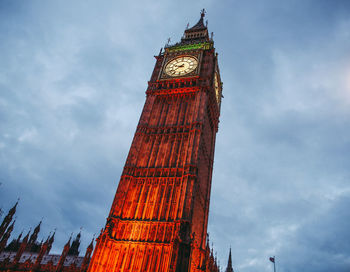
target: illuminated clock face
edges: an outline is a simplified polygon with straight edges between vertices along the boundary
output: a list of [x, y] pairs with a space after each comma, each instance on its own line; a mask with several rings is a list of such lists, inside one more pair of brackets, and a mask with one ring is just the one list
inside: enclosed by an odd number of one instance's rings
[[182, 76], [187, 74], [190, 73], [195, 70], [198, 65], [198, 62], [196, 58], [189, 56], [183, 56], [174, 59], [168, 62], [165, 68], [165, 73], [168, 75], [173, 77], [178, 76]]
[[220, 87], [217, 74], [216, 72], [214, 75], [214, 86], [216, 98], [218, 105], [220, 102], [220, 89], [219, 85]]

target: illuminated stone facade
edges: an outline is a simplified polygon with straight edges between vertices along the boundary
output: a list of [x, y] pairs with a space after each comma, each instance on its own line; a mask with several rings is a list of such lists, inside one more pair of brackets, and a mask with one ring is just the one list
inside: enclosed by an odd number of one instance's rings
[[213, 40], [209, 37], [207, 28], [204, 22], [204, 9], [199, 21], [194, 27], [186, 29], [182, 41], [174, 45], [168, 45], [156, 57], [156, 63], [146, 93], [147, 97], [121, 177], [105, 228], [100, 233], [88, 272], [136, 272], [159, 271], [163, 272], [206, 271], [217, 272], [218, 268], [207, 238], [207, 228], [215, 143], [219, 120], [222, 85]]

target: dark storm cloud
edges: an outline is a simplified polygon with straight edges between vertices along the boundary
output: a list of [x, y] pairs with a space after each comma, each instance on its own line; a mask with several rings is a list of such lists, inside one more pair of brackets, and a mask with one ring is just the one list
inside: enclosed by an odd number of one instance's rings
[[93, 235], [103, 227], [145, 98], [145, 91], [154, 63], [153, 55], [157, 54], [169, 36], [174, 43], [179, 40], [187, 22], [196, 23], [201, 8], [206, 7], [210, 31], [214, 31], [224, 89], [220, 127], [217, 139], [210, 213], [209, 231], [220, 261], [226, 265], [228, 249], [231, 244], [235, 271], [271, 271], [270, 255], [276, 255], [278, 271], [330, 271], [349, 271], [348, 211], [350, 190], [349, 181], [350, 32], [349, 1], [208, 1], [189, 2], [153, 1], [126, 3], [111, 0], [100, 3], [85, 1], [66, 2], [62, 1], [0, 1], [0, 176], [2, 184], [0, 188], [1, 207], [6, 210], [21, 196], [15, 234], [36, 224], [44, 217], [42, 237], [58, 227], [54, 251], [59, 252], [72, 231], [76, 233], [83, 227], [83, 251]]
[[[222, 107], [223, 111], [216, 153], [211, 218], [212, 233], [229, 233], [221, 237], [215, 237], [220, 245], [231, 239], [236, 266], [240, 271], [271, 270], [271, 265], [266, 258], [270, 255], [277, 255], [279, 271], [294, 271], [299, 270], [318, 271], [332, 267], [335, 272], [345, 268], [349, 269], [347, 248], [338, 243], [338, 251], [343, 257], [333, 261], [334, 257], [320, 243], [326, 243], [326, 232], [336, 232], [338, 225], [343, 225], [344, 218], [336, 216], [333, 222], [322, 226], [309, 221], [319, 222], [332, 211], [337, 212], [338, 198], [345, 197], [349, 189], [348, 181], [349, 119], [349, 86], [347, 81], [349, 70], [349, 37], [347, 12], [349, 8], [347, 2], [338, 3], [289, 1], [266, 6], [260, 2], [253, 5], [236, 2], [237, 16], [233, 16], [232, 44], [222, 41], [223, 47], [231, 47], [223, 50], [221, 68], [224, 84], [225, 97]], [[304, 238], [303, 234], [306, 230], [321, 238], [317, 241], [308, 239], [301, 251], [297, 241]], [[341, 239], [334, 235], [335, 245]]]
[[[349, 216], [349, 191], [347, 194], [338, 198], [330, 208], [326, 210], [319, 211], [317, 215], [309, 218], [304, 226], [296, 231], [290, 238], [290, 244], [284, 248], [281, 254], [281, 265], [286, 271], [303, 270], [306, 264], [316, 271], [348, 271], [350, 263], [349, 254], [350, 249], [349, 244], [350, 237], [347, 231], [349, 227], [348, 221], [343, 219]], [[289, 256], [298, 256], [298, 258], [292, 259]]]

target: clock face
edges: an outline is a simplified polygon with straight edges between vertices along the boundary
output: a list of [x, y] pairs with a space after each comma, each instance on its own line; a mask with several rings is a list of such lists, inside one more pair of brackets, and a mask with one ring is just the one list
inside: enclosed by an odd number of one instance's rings
[[166, 74], [173, 77], [178, 76], [182, 76], [187, 74], [190, 73], [195, 70], [198, 65], [198, 62], [196, 58], [189, 56], [184, 56], [173, 59], [166, 64], [165, 71]]

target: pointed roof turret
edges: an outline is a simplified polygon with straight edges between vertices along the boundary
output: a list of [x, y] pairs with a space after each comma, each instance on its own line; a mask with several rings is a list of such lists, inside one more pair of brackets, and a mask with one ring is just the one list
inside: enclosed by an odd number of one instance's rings
[[34, 231], [34, 232], [39, 233], [42, 222], [42, 219], [35, 228]]
[[50, 238], [48, 238], [48, 243], [47, 254], [49, 253], [52, 247], [54, 240], [54, 238], [56, 230], [55, 228], [54, 232]]
[[32, 229], [30, 229], [27, 234], [23, 239], [20, 245], [19, 249], [18, 249], [13, 261], [13, 264], [17, 264], [19, 261], [21, 257], [27, 246], [28, 240], [31, 230]]
[[42, 219], [35, 228], [31, 236], [30, 235], [29, 244], [33, 244], [36, 243], [38, 235], [40, 231], [41, 223], [42, 225]]
[[19, 249], [22, 235], [23, 235], [24, 230], [22, 230], [22, 231], [17, 238], [15, 238], [6, 246], [5, 250], [8, 251], [16, 252]]
[[6, 231], [6, 232], [3, 236], [0, 242], [0, 252], [2, 252], [5, 248], [7, 244], [7, 242], [10, 236], [14, 226], [14, 221], [8, 228]]
[[56, 271], [60, 272], [61, 271], [63, 270], [63, 266], [69, 250], [70, 246], [70, 244], [73, 233], [72, 233], [68, 241], [65, 245], [64, 247], [58, 263], [56, 267]]
[[187, 24], [186, 28], [180, 42], [174, 44], [170, 44], [170, 38], [164, 47], [165, 52], [177, 50], [198, 49], [203, 48], [208, 49], [212, 48], [214, 43], [212, 38], [209, 37], [207, 25], [207, 20], [204, 24], [205, 11], [206, 10], [202, 9], [200, 14], [200, 18], [197, 23], [193, 26], [189, 28], [189, 24]]
[[27, 243], [29, 238], [29, 236], [31, 232], [31, 228], [30, 228], [27, 234], [22, 241], [23, 244], [23, 242]]
[[87, 269], [87, 268], [91, 258], [91, 256], [93, 249], [93, 244], [95, 237], [95, 235], [94, 235], [90, 244], [87, 248], [86, 251], [83, 261], [81, 265], [81, 270], [79, 270], [83, 272], [88, 270]]
[[13, 215], [16, 211], [17, 206], [19, 202], [19, 198], [18, 198], [14, 206], [10, 209], [9, 214], [12, 214]]
[[7, 228], [10, 224], [16, 211], [17, 206], [19, 201], [19, 199], [18, 199], [14, 206], [10, 209], [8, 213], [3, 220], [3, 221], [0, 226], [0, 239], [1, 239], [5, 232]]
[[230, 248], [228, 262], [227, 268], [226, 268], [225, 272], [234, 272], [232, 265], [232, 261], [231, 250], [231, 246]]
[[95, 238], [95, 235], [94, 235], [91, 242], [88, 247], [89, 248], [92, 250], [93, 250], [93, 246]]
[[201, 16], [199, 20], [193, 27], [189, 28], [188, 28], [184, 31], [184, 35], [182, 39], [181, 40], [181, 44], [188, 44], [197, 43], [208, 42], [210, 41], [207, 27], [204, 23], [205, 12], [204, 8], [201, 12]]
[[26, 249], [26, 251], [32, 252], [36, 252], [40, 251], [40, 243], [38, 243], [37, 238], [38, 240], [38, 235], [40, 231], [40, 226], [41, 228], [42, 221], [40, 221], [36, 227], [35, 226], [34, 230], [29, 239], [28, 242]]
[[23, 234], [24, 230], [22, 230], [22, 231], [17, 238], [17, 241], [20, 242], [20, 240]]
[[51, 237], [51, 232], [50, 232], [46, 240], [45, 239], [45, 243], [49, 243], [49, 241]]
[[68, 255], [72, 255], [77, 256], [79, 255], [79, 248], [80, 244], [81, 232], [79, 232], [76, 237], [72, 243], [72, 244], [69, 250]]
[[9, 227], [10, 228], [12, 228], [13, 229], [17, 219], [17, 217], [14, 218], [16, 219], [14, 219]]
[[71, 233], [71, 234], [68, 241], [67, 242], [64, 246], [64, 248], [68, 248], [69, 249], [71, 245], [71, 241], [73, 233]]
[[204, 30], [208, 28], [204, 25], [204, 21], [205, 13], [206, 13], [205, 9], [202, 9], [201, 12], [201, 17], [198, 22], [194, 26], [190, 28], [185, 30], [185, 32], [191, 32], [195, 31]]
[[50, 245], [51, 244], [55, 241], [54, 240], [56, 229], [55, 229], [53, 234], [52, 235], [49, 240]]
[[9, 232], [11, 235], [12, 230], [13, 231], [16, 220], [16, 218], [8, 228], [6, 232]]
[[72, 232], [67, 243], [66, 244], [66, 245], [70, 245], [71, 240], [73, 235], [73, 232]]

